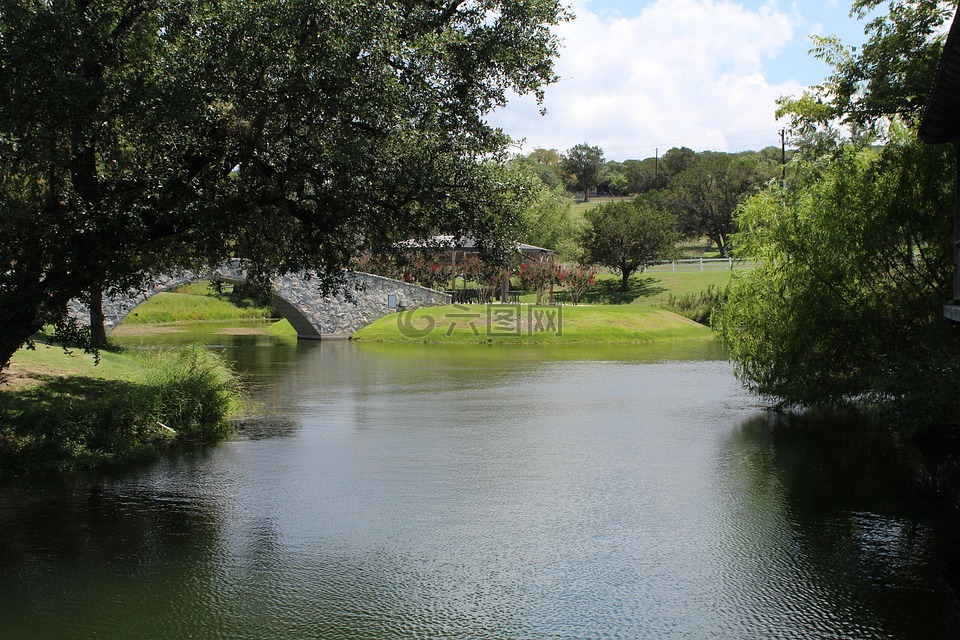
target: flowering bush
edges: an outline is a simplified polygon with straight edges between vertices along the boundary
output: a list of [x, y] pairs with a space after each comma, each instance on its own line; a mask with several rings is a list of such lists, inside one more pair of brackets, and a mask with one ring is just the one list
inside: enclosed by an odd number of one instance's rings
[[403, 275], [395, 260], [388, 256], [374, 256], [370, 254], [364, 254], [354, 261], [352, 268], [357, 271], [395, 279], [402, 279]]
[[497, 265], [486, 262], [475, 254], [466, 254], [459, 265], [460, 271], [465, 280], [472, 280], [478, 284], [479, 302], [491, 302], [495, 294], [499, 289], [503, 281], [504, 270], [502, 266]]
[[353, 263], [353, 268], [358, 271], [418, 284], [431, 288], [444, 288], [446, 284], [452, 277], [451, 270], [448, 260], [444, 254], [438, 254], [430, 256], [420, 252], [408, 254], [397, 259], [387, 256], [373, 256], [368, 254], [360, 257]]
[[578, 304], [582, 295], [596, 284], [596, 272], [592, 269], [580, 268], [564, 268], [560, 270], [559, 277], [561, 284], [563, 284], [574, 305]]
[[408, 282], [415, 282], [423, 286], [434, 289], [445, 288], [447, 282], [451, 280], [452, 275], [448, 257], [444, 254], [427, 255], [421, 252], [409, 254], [403, 266], [404, 280]]
[[526, 289], [530, 289], [536, 291], [536, 304], [542, 304], [543, 293], [552, 285], [560, 282], [559, 275], [559, 269], [555, 266], [547, 262], [537, 262], [535, 263], [521, 263], [519, 267], [518, 272], [522, 285]]

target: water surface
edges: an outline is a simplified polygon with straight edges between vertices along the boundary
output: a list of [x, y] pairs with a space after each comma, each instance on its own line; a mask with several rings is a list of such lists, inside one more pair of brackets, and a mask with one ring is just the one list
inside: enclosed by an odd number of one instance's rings
[[924, 467], [879, 440], [838, 437], [836, 429], [787, 427], [741, 390], [722, 355], [712, 345], [588, 348], [456, 347], [277, 342], [262, 335], [227, 336], [208, 328], [206, 340], [238, 364], [259, 404], [261, 415], [242, 421], [234, 439], [215, 447], [173, 455], [137, 468], [67, 478], [15, 480], [0, 486], [0, 638], [936, 638], [957, 636], [958, 517], [951, 491], [923, 476]]

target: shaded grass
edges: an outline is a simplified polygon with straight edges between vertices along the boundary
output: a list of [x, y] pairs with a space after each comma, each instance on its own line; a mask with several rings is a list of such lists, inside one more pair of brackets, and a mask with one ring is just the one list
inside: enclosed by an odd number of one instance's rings
[[91, 356], [68, 356], [60, 350], [40, 347], [35, 351], [19, 351], [12, 362], [13, 385], [0, 391], [0, 476], [34, 472], [71, 470], [151, 457], [172, 444], [210, 442], [226, 436], [231, 428], [227, 419], [241, 407], [235, 378], [219, 356], [196, 346], [173, 352], [134, 354], [103, 352], [101, 363], [95, 367]]
[[547, 306], [495, 305], [449, 305], [391, 314], [356, 332], [352, 339], [364, 341], [411, 342], [538, 344], [636, 343], [684, 340], [712, 340], [712, 334], [706, 327], [662, 309], [634, 306]]
[[585, 293], [581, 299], [584, 304], [598, 304], [619, 305], [632, 304], [648, 306], [662, 306], [672, 296], [676, 298], [690, 294], [698, 294], [712, 287], [719, 290], [725, 289], [730, 280], [732, 271], [723, 269], [722, 270], [663, 272], [648, 272], [641, 274], [636, 274], [629, 279], [629, 289], [624, 292], [619, 290], [621, 281], [619, 275], [607, 273], [598, 274], [596, 286]]

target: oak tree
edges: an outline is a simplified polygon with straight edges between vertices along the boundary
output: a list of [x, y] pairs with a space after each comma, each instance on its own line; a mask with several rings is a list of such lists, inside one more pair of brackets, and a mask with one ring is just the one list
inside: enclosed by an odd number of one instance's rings
[[302, 269], [316, 270], [318, 286], [335, 287], [353, 256], [391, 248], [397, 240], [436, 233], [474, 234], [493, 252], [504, 248], [518, 221], [517, 194], [496, 162], [506, 147], [506, 135], [488, 125], [484, 115], [505, 103], [508, 92], [539, 96], [555, 78], [552, 65], [558, 46], [550, 26], [569, 17], [557, 0], [422, 0], [330, 2], [313, 0], [1, 0], [0, 15], [0, 366], [44, 324], [62, 321], [67, 300], [142, 286], [154, 272], [213, 263], [230, 256], [244, 257], [261, 277]]
[[591, 146], [585, 143], [581, 143], [568, 150], [563, 160], [563, 167], [576, 187], [583, 192], [585, 202], [589, 200], [589, 193], [601, 182], [605, 166], [605, 162], [602, 149], [597, 146]]
[[676, 219], [663, 209], [654, 207], [647, 199], [638, 198], [632, 201], [618, 201], [607, 203], [587, 212], [586, 217], [588, 225], [581, 237], [584, 263], [602, 265], [614, 270], [621, 275], [621, 291], [629, 290], [629, 278], [633, 273], [657, 262], [673, 256], [680, 235], [676, 228]]

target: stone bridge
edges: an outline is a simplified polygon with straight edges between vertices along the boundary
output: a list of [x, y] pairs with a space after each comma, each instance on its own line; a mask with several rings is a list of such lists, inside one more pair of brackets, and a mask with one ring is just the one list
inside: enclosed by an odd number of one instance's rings
[[[303, 274], [290, 274], [272, 279], [274, 297], [273, 304], [294, 327], [300, 339], [328, 339], [347, 338], [354, 332], [381, 317], [398, 310], [451, 303], [451, 295], [393, 279], [360, 272], [347, 272], [347, 283], [345, 290], [334, 295], [321, 296], [316, 284]], [[247, 279], [241, 260], [233, 260], [215, 269], [203, 272], [183, 271], [157, 279], [152, 287], [129, 296], [105, 297], [103, 303], [106, 330], [111, 330], [139, 305], [156, 294], [196, 280], [215, 279], [233, 283], [243, 283]], [[70, 301], [70, 314], [80, 320], [89, 322], [89, 309], [79, 301]]]

